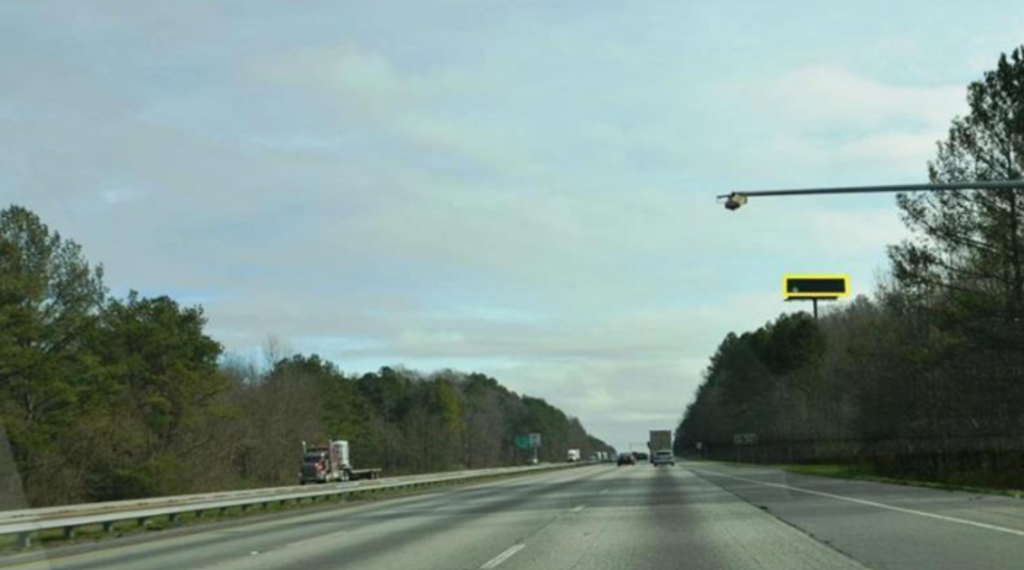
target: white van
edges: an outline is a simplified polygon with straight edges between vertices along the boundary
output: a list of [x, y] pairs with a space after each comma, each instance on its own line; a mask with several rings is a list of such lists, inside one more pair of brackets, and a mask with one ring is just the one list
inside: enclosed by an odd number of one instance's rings
[[651, 462], [654, 466], [665, 465], [669, 465], [674, 466], [674, 457], [671, 450], [661, 450], [655, 452], [652, 457]]

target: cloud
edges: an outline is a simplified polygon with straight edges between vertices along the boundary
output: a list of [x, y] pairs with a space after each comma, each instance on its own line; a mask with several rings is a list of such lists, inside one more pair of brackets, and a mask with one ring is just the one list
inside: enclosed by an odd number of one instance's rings
[[308, 94], [320, 93], [324, 97], [358, 115], [376, 117], [388, 112], [396, 106], [407, 104], [417, 97], [415, 86], [400, 73], [383, 54], [344, 47], [327, 49], [304, 49], [281, 55], [272, 56], [250, 64], [249, 71], [256, 77], [287, 87], [304, 90]]
[[837, 66], [814, 65], [791, 70], [779, 76], [736, 82], [727, 98], [735, 109], [734, 122], [747, 125], [742, 135], [756, 141], [757, 145], [741, 145], [732, 153], [735, 170], [741, 178], [764, 179], [767, 172], [774, 181], [771, 186], [811, 187], [925, 181], [927, 161], [934, 156], [936, 142], [945, 138], [951, 118], [968, 112], [963, 84], [944, 86], [905, 86], [873, 79]]
[[963, 111], [965, 106], [965, 92], [963, 86], [934, 87], [898, 86], [875, 81], [840, 68], [816, 66], [796, 70], [781, 77], [769, 92], [774, 107], [783, 114], [783, 118], [805, 128], [816, 130], [848, 130], [861, 131], [895, 124], [904, 128], [931, 130], [948, 124], [951, 117]]

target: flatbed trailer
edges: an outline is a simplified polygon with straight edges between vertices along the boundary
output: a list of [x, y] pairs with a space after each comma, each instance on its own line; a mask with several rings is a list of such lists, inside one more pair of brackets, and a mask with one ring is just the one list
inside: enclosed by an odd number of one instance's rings
[[382, 468], [368, 468], [366, 469], [354, 469], [349, 471], [350, 475], [350, 480], [374, 480], [382, 478]]

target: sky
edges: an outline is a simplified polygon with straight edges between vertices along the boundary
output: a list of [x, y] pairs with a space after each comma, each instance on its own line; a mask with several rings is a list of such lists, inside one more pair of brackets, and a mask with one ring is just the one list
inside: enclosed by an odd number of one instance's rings
[[235, 357], [256, 359], [269, 340], [295, 351], [319, 353], [352, 374], [394, 364], [427, 371], [444, 368], [486, 372], [517, 392], [544, 398], [581, 420], [589, 431], [621, 449], [645, 440], [648, 429], [673, 429], [691, 398], [710, 356], [727, 332], [751, 330], [784, 312], [807, 309], [780, 300], [784, 273], [849, 273], [854, 293], [869, 294], [886, 269], [885, 246], [906, 238], [892, 196], [762, 199], [729, 213], [714, 198], [731, 190], [924, 182], [929, 161], [954, 116], [966, 114], [965, 87], [1023, 40], [1008, 22], [1024, 21], [1022, 2], [866, 2], [341, 1], [7, 1], [0, 3], [0, 205], [26, 205], [105, 267], [107, 285], [119, 296], [131, 289], [205, 307], [209, 332]]

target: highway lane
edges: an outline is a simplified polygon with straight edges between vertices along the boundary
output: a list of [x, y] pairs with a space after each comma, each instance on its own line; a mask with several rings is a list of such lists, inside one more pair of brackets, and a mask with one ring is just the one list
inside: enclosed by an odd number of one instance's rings
[[598, 495], [587, 500], [587, 507], [571, 516], [560, 517], [540, 532], [524, 541], [526, 547], [500, 568], [509, 570], [538, 569], [650, 570], [675, 568], [696, 569], [863, 569], [861, 565], [716, 486], [679, 467], [655, 468], [647, 464], [623, 468]]
[[1024, 567], [1024, 502], [1014, 498], [858, 481], [806, 476], [788, 473], [776, 468], [706, 463], [688, 464], [688, 468], [709, 482], [728, 491], [870, 567], [877, 568], [945, 570], [996, 570]]
[[468, 569], [501, 570], [686, 568], [691, 569], [1001, 569], [1019, 567], [1024, 559], [1024, 503], [1014, 499], [863, 482], [791, 475], [774, 468], [687, 462], [681, 466], [657, 468], [644, 464], [633, 467], [591, 466], [527, 476], [374, 503], [299, 512], [240, 524], [199, 527], [192, 534], [160, 536], [141, 543], [113, 543], [111, 548], [9, 567], [26, 569], [95, 570], [193, 570]]
[[602, 465], [525, 477], [372, 504], [335, 509], [226, 528], [212, 527], [204, 532], [23, 565], [15, 568], [52, 568], [64, 570], [248, 569], [299, 570], [344, 568], [375, 569], [446, 569], [671, 568], [746, 569], [750, 568], [823, 569], [862, 568], [856, 562], [683, 468], [657, 468], [647, 465], [620, 468]]

